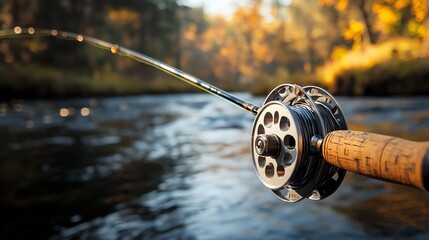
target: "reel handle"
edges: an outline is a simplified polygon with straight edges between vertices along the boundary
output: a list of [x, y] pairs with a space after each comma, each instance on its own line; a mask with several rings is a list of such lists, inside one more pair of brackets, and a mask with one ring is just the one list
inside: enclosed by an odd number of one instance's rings
[[362, 175], [378, 179], [415, 187], [425, 191], [429, 191], [429, 142], [416, 142], [394, 137], [364, 132], [342, 130], [330, 132], [324, 139], [322, 145], [322, 154], [325, 160], [331, 164], [349, 171]]

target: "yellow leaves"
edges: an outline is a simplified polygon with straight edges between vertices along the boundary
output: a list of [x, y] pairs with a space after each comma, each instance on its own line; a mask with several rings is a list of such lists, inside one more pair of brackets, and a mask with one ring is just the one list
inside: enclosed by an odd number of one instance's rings
[[409, 21], [407, 25], [408, 30], [411, 34], [416, 36], [419, 37], [424, 37], [426, 35], [427, 31], [427, 30], [424, 24], [422, 24], [416, 21]]
[[139, 20], [139, 16], [137, 12], [131, 11], [127, 9], [123, 8], [124, 9], [119, 9], [117, 10], [113, 9], [109, 10], [108, 15], [108, 19], [112, 21], [119, 22], [124, 22], [122, 23], [129, 22], [137, 21]]
[[214, 22], [211, 27], [205, 30], [201, 35], [201, 39], [199, 39], [199, 43], [201, 47], [202, 50], [206, 52], [211, 50], [212, 49], [216, 46], [222, 45], [225, 39], [227, 26], [225, 22]]
[[373, 13], [378, 14], [379, 14], [382, 9], [384, 6], [382, 3], [378, 2], [377, 2], [372, 5], [372, 9]]
[[347, 53], [348, 52], [348, 48], [347, 48], [343, 46], [336, 46], [335, 48], [334, 46], [333, 52], [332, 50], [331, 57], [332, 61], [338, 61], [344, 57]]
[[254, 26], [258, 24], [259, 24], [261, 17], [257, 15], [252, 14], [252, 15], [247, 16], [247, 22], [249, 25], [253, 25]]
[[[265, 30], [270, 28], [262, 28], [264, 29], [260, 28], [254, 29], [253, 36], [253, 42], [252, 47], [254, 54], [253, 58], [254, 57], [257, 61], [264, 62], [271, 62], [274, 57], [274, 51], [270, 48], [269, 43], [267, 40], [269, 38], [270, 32], [269, 32]], [[273, 28], [273, 32], [277, 32]]]
[[233, 76], [240, 76], [241, 82], [250, 81], [257, 76], [256, 71], [265, 63], [272, 62], [275, 52], [273, 48], [275, 37], [278, 33], [278, 28], [279, 24], [271, 22], [265, 20], [260, 11], [262, 0], [254, 1], [252, 6], [248, 7], [238, 7], [235, 12], [232, 18], [228, 20], [220, 17], [210, 17], [208, 20], [210, 24], [204, 31], [199, 32], [198, 27], [194, 24], [189, 24], [182, 33], [183, 39], [187, 41], [183, 43], [186, 48], [183, 55], [183, 67], [193, 67], [186, 64], [196, 64], [191, 61], [192, 56], [199, 52], [206, 56], [211, 69], [210, 74], [217, 79], [229, 79]]
[[398, 0], [394, 1], [390, 4], [394, 4], [392, 5], [398, 10], [400, 10], [404, 8], [409, 5], [410, 0]]
[[222, 57], [228, 57], [230, 52], [229, 52], [228, 48], [224, 47], [222, 49], [221, 47], [220, 54]]
[[348, 0], [337, 0], [336, 4], [335, 5], [336, 9], [340, 11], [341, 11], [345, 10], [348, 6]]
[[[408, 26], [402, 24], [405, 22], [414, 21], [421, 23], [427, 18], [428, 2], [427, 0], [378, 0], [370, 1], [360, 0], [365, 2], [365, 6], [371, 8], [373, 15], [370, 15], [368, 19], [374, 30], [378, 31], [380, 35], [385, 37], [390, 35], [392, 33], [398, 33], [398, 28], [407, 29], [415, 36], [422, 36], [426, 34], [427, 29], [420, 26], [414, 26], [413, 23]], [[352, 40], [356, 42], [361, 41], [361, 37], [366, 28], [356, 21], [350, 21], [349, 26], [343, 30], [343, 37], [347, 40]], [[350, 0], [318, 0], [318, 3], [323, 6], [330, 7], [335, 7], [339, 12], [345, 10], [351, 13], [353, 9], [357, 11], [359, 7]], [[351, 15], [351, 18], [362, 20], [362, 16], [355, 16]]]
[[213, 43], [214, 42], [210, 41], [214, 35], [212, 30], [211, 29], [207, 29], [202, 35], [202, 38], [200, 42], [200, 48], [205, 52], [209, 51], [213, 47]]
[[399, 20], [399, 18], [395, 12], [389, 8], [388, 7], [384, 7], [380, 12], [378, 16], [379, 16], [379, 18], [385, 25], [392, 26]]
[[358, 21], [356, 21], [352, 20], [350, 23], [350, 29], [353, 33], [358, 34], [362, 34], [364, 31], [364, 24]]
[[255, 48], [254, 49], [254, 57], [258, 60], [264, 62], [271, 62], [274, 56], [273, 52], [268, 45], [264, 44], [257, 44], [259, 45]]
[[412, 0], [411, 9], [412, 7], [412, 13], [414, 14], [416, 21], [421, 22], [425, 19], [427, 11], [427, 1], [425, 0]]
[[387, 61], [393, 57], [398, 57], [403, 59], [414, 58], [420, 54], [422, 45], [420, 41], [416, 39], [399, 38], [390, 40], [374, 45], [367, 46], [363, 49], [359, 49], [347, 50], [340, 46], [334, 49], [332, 57], [332, 62], [325, 65], [323, 68], [319, 69], [320, 73], [323, 77], [323, 79], [328, 85], [333, 84], [338, 73], [354, 69], [367, 69], [373, 65]]
[[424, 25], [420, 25], [417, 30], [417, 34], [421, 36], [422, 37], [426, 36], [426, 35], [428, 31], [428, 30]]
[[333, 6], [333, 5], [335, 1], [336, 0], [318, 0], [318, 2], [320, 5], [329, 7]]
[[274, 53], [271, 49], [271, 40], [270, 36], [276, 34], [278, 29], [264, 19], [260, 12], [262, 1], [258, 0], [253, 2], [252, 6], [248, 8], [244, 7], [238, 7], [234, 13], [232, 18], [228, 21], [211, 18], [211, 25], [201, 34], [200, 49], [212, 54], [211, 64], [215, 76], [219, 78], [225, 77], [226, 74], [233, 72], [238, 72], [243, 81], [248, 81], [254, 78], [256, 69], [261, 66], [264, 62], [270, 62], [274, 57]]
[[427, 10], [427, 1], [425, 0], [379, 0], [378, 2], [374, 3], [373, 8], [374, 13], [378, 14], [383, 7], [388, 8], [391, 6], [396, 10], [399, 11], [405, 9], [406, 7], [410, 7], [411, 8], [411, 12], [415, 18], [416, 21], [421, 22], [425, 19]]
[[373, 12], [377, 15], [378, 19], [382, 22], [382, 24], [388, 27], [390, 27], [396, 24], [400, 19], [399, 14], [396, 12], [390, 7], [389, 6], [377, 3], [376, 2], [373, 6]]
[[267, 35], [267, 33], [262, 29], [255, 29], [255, 30], [253, 35], [255, 39], [260, 41], [266, 39]]
[[392, 6], [393, 6], [398, 10], [400, 10], [409, 5], [411, 0], [377, 0], [376, 3], [379, 4], [386, 4]]
[[233, 18], [232, 18], [234, 22], [239, 22], [245, 20], [245, 18], [246, 14], [245, 9], [241, 8], [240, 8], [236, 9], [236, 10], [233, 15]]
[[356, 40], [361, 37], [365, 29], [363, 23], [362, 23], [358, 21], [352, 20], [349, 22], [349, 26], [343, 31], [343, 35], [344, 39], [349, 40]]
[[259, 12], [261, 1], [257, 0], [251, 8], [247, 9], [248, 8], [240, 8], [242, 7], [237, 8], [233, 15], [232, 22], [234, 24], [236, 24], [243, 28], [252, 28], [257, 26], [263, 23], [264, 18], [263, 17]]
[[[413, 36], [422, 37], [426, 34], [427, 30], [422, 23], [426, 17], [427, 11], [427, 0], [379, 0], [372, 5], [373, 14], [375, 14], [383, 30], [381, 31], [391, 32], [394, 26], [406, 19], [407, 23], [406, 28]], [[406, 15], [411, 14], [412, 17], [408, 19], [403, 18], [404, 13]]]
[[[333, 83], [335, 74], [346, 69], [361, 68], [368, 68], [373, 64], [391, 58], [393, 51], [397, 57], [409, 56], [415, 54], [413, 44], [418, 44], [422, 37], [428, 34], [422, 20], [426, 18], [427, 3], [423, 0], [365, 0], [364, 10], [359, 4], [350, 0], [317, 0], [323, 7], [331, 7], [332, 12], [338, 13], [338, 19], [331, 19], [320, 6], [308, 6], [309, 1], [295, 1], [289, 6], [284, 7], [284, 11], [290, 11], [290, 17], [283, 18], [276, 16], [268, 17], [261, 6], [260, 0], [246, 6], [238, 7], [232, 17], [228, 19], [213, 16], [206, 18], [208, 24], [201, 30], [196, 24], [187, 23], [183, 28], [181, 46], [185, 48], [182, 53], [182, 67], [198, 71], [201, 76], [217, 79], [221, 81], [233, 79], [244, 82], [254, 80], [258, 75], [258, 71], [272, 71], [279, 66], [291, 71], [302, 71], [313, 72], [324, 63], [331, 61], [338, 64], [324, 70], [325, 80], [329, 83]], [[393, 41], [388, 44], [384, 44], [390, 36], [402, 34], [413, 37], [415, 41]], [[369, 27], [376, 41], [373, 45], [364, 45], [364, 41]], [[338, 45], [340, 36], [353, 43], [353, 47]], [[370, 26], [365, 26], [364, 17], [365, 15]], [[276, 9], [272, 14], [277, 15], [280, 10]]]
[[196, 25], [197, 24], [190, 24], [190, 26], [188, 26], [186, 30], [185, 30], [183, 35], [184, 35], [185, 40], [190, 41], [194, 41], [196, 38], [196, 34], [198, 29]]
[[342, 11], [346, 9], [349, 5], [349, 0], [318, 0], [318, 3], [322, 6], [330, 7], [334, 6], [337, 10]]

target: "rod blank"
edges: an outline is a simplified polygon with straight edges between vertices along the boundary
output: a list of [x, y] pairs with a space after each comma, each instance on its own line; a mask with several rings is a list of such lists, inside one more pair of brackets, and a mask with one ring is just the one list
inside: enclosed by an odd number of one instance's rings
[[67, 40], [71, 40], [81, 42], [86, 42], [99, 48], [108, 50], [113, 53], [131, 58], [137, 61], [156, 68], [172, 76], [204, 91], [224, 99], [227, 101], [236, 105], [243, 109], [256, 115], [260, 107], [237, 97], [223, 90], [204, 81], [182, 71], [167, 64], [143, 54], [121, 46], [92, 37], [75, 33], [51, 29], [22, 28], [18, 26], [13, 29], [1, 30], [0, 33], [0, 38], [38, 37], [54, 37]]

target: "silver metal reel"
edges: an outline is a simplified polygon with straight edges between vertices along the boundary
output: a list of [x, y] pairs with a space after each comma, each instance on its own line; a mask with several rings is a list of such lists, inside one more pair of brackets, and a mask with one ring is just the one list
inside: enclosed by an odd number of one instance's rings
[[272, 190], [277, 197], [288, 202], [296, 202], [306, 198], [313, 200], [321, 200], [335, 192], [344, 178], [346, 171], [334, 167], [326, 162], [318, 152], [314, 151], [311, 145], [312, 137], [317, 136], [323, 137], [330, 131], [348, 128], [343, 114], [338, 104], [330, 94], [318, 87], [304, 87], [288, 84], [283, 84], [274, 89], [268, 96], [255, 119], [252, 132], [252, 155], [254, 168], [259, 178], [264, 185]]

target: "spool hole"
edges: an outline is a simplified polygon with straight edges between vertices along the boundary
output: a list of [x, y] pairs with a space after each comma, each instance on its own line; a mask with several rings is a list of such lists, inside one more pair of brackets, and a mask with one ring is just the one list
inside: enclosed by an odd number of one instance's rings
[[258, 127], [257, 133], [259, 134], [257, 135], [264, 134], [265, 134], [265, 130], [262, 124], [261, 123]]
[[262, 156], [258, 157], [258, 164], [260, 168], [263, 168], [265, 165], [266, 161], [265, 157], [260, 157]]
[[267, 112], [264, 117], [264, 123], [265, 127], [270, 128], [272, 126], [273, 122], [273, 115], [269, 112]]
[[284, 166], [290, 166], [292, 164], [293, 160], [292, 155], [290, 153], [286, 152], [283, 157], [282, 162]]
[[272, 178], [274, 175], [274, 170], [275, 172], [274, 165], [271, 163], [267, 165], [265, 169], [265, 174], [267, 178]]
[[274, 115], [274, 124], [278, 124], [279, 120], [279, 113], [276, 111]]
[[289, 130], [290, 126], [290, 122], [288, 118], [286, 117], [281, 117], [280, 122], [280, 128], [282, 131], [286, 131]]
[[286, 135], [284, 138], [284, 144], [287, 149], [294, 149], [296, 145], [296, 142], [294, 137], [290, 135]]
[[279, 177], [283, 177], [285, 174], [285, 169], [282, 165], [278, 165], [277, 168], [277, 174]]

